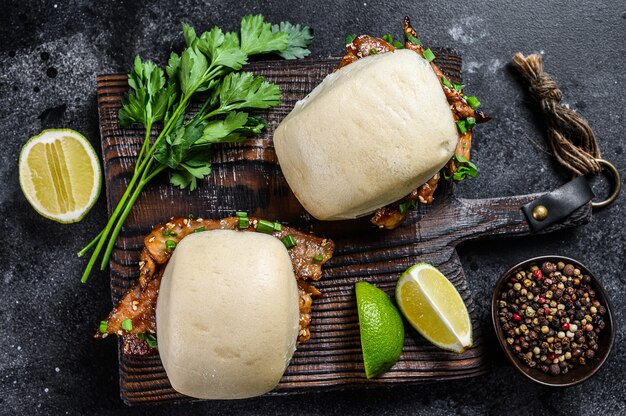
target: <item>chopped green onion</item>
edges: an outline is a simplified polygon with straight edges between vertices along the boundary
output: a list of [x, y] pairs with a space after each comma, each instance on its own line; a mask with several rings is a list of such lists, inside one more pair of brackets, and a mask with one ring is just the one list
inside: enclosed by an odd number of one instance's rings
[[465, 134], [467, 131], [468, 130], [466, 120], [464, 119], [463, 119], [455, 121], [460, 134]]
[[274, 229], [274, 223], [269, 221], [263, 220], [258, 220], [257, 224], [256, 225], [256, 231], [264, 233], [269, 234], [273, 233]]
[[241, 229], [245, 229], [249, 228], [250, 224], [250, 221], [248, 217], [239, 217], [238, 220], [238, 228]]
[[274, 222], [274, 231], [281, 231], [282, 229], [282, 225], [280, 223], [276, 222]]
[[[422, 45], [422, 42], [417, 38], [408, 33], [406, 33], [406, 38], [412, 43], [416, 45]], [[428, 50], [430, 50], [429, 48]]]
[[469, 106], [473, 109], [478, 108], [481, 104], [479, 100], [478, 100], [476, 96], [468, 96], [470, 97], [466, 97], [466, 101]]
[[297, 245], [297, 243], [293, 235], [289, 234], [281, 238], [281, 240], [285, 246], [285, 247], [289, 249]]
[[345, 39], [345, 43], [346, 45], [350, 44], [354, 41], [357, 36], [356, 34], [348, 34]]
[[466, 124], [468, 129], [471, 130], [476, 124], [476, 119], [473, 117], [468, 117], [464, 120], [466, 120]]
[[393, 42], [393, 38], [391, 34], [387, 34], [383, 35], [382, 39], [388, 43], [392, 44]]
[[126, 330], [127, 331], [132, 331], [133, 328], [132, 321], [131, 319], [127, 319], [123, 321], [122, 321], [121, 325], [122, 329]]
[[370, 55], [374, 55], [378, 53], [378, 52], [375, 48], [371, 48], [373, 49], [370, 49], [369, 53]]
[[188, 218], [190, 219], [194, 219], [197, 217], [193, 214], [188, 214]]
[[396, 49], [403, 49], [404, 47], [404, 46], [401, 41], [395, 41], [394, 40], [393, 45]]
[[162, 235], [165, 237], [171, 236], [176, 238], [177, 234], [175, 231], [171, 230], [167, 230], [162, 233]]
[[463, 89], [465, 85], [464, 84], [454, 83], [453, 84], [454, 88], [457, 92], [461, 92]]
[[136, 337], [146, 342], [152, 348], [158, 348], [157, 340], [155, 336], [151, 334], [145, 333], [141, 333], [143, 334], [137, 334]]
[[166, 251], [170, 252], [174, 250], [176, 246], [176, 242], [172, 240], [167, 240], [165, 241]]
[[206, 228], [205, 227], [200, 227], [196, 229], [195, 228], [194, 233], [196, 233], [202, 232], [206, 231]]
[[248, 217], [248, 216], [247, 212], [238, 211], [235, 213], [236, 217], [242, 218], [243, 217]]
[[451, 89], [453, 88], [453, 86], [452, 84], [446, 77], [442, 76], [441, 79], [441, 83], [448, 88]]
[[321, 263], [319, 262], [323, 261], [324, 257], [323, 253], [319, 252], [321, 253], [317, 253], [313, 258], [313, 261], [316, 263]]
[[415, 210], [417, 207], [417, 202], [412, 200], [400, 204], [399, 207], [400, 213], [403, 214], [408, 211], [411, 210]]
[[107, 321], [101, 321], [99, 327], [99, 329], [100, 333], [104, 334], [107, 333], [108, 325]]
[[424, 49], [423, 56], [428, 62], [431, 62], [437, 58], [430, 48], [425, 50]]

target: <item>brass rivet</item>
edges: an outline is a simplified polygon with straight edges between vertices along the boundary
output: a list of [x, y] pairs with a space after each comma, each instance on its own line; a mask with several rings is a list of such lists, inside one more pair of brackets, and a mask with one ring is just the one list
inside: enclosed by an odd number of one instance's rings
[[546, 219], [548, 215], [548, 211], [546, 207], [543, 205], [538, 205], [534, 207], [533, 212], [533, 218], [538, 221], [542, 221]]

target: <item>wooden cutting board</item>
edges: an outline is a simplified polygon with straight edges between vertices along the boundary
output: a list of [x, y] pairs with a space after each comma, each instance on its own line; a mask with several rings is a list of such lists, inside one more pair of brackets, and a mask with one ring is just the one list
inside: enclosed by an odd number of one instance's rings
[[[281, 86], [283, 102], [265, 114], [270, 126], [261, 137], [241, 143], [215, 146], [213, 173], [193, 193], [169, 186], [166, 173], [144, 190], [127, 221], [117, 242], [111, 262], [111, 280], [112, 302], [116, 301], [138, 276], [137, 258], [145, 236], [154, 224], [166, 222], [169, 217], [193, 214], [207, 218], [231, 217], [236, 210], [247, 211], [252, 215], [280, 222], [332, 238], [336, 243], [336, 256], [325, 266], [323, 278], [316, 285], [324, 294], [313, 305], [310, 341], [299, 346], [279, 385], [270, 395], [337, 389], [361, 388], [471, 377], [484, 373], [487, 369], [481, 330], [474, 311], [474, 304], [455, 247], [464, 241], [502, 235], [523, 235], [531, 232], [519, 207], [539, 195], [530, 195], [489, 199], [471, 200], [454, 197], [454, 187], [441, 182], [434, 205], [419, 207], [400, 228], [390, 231], [376, 229], [366, 220], [322, 223], [314, 220], [306, 213], [291, 192], [278, 166], [271, 139], [274, 128], [296, 103], [316, 86], [340, 61], [336, 58], [293, 61], [268, 61], [251, 63], [247, 69]], [[411, 328], [407, 326], [404, 350], [398, 363], [385, 375], [369, 380], [365, 378], [360, 347], [358, 319], [353, 286], [357, 281], [368, 280], [392, 294], [399, 274], [415, 262], [428, 262], [438, 267], [459, 290], [472, 317], [475, 344], [463, 354], [450, 353], [433, 347]], [[126, 74], [97, 76], [97, 86], [101, 135], [109, 213], [122, 195], [131, 176], [134, 162], [144, 136], [142, 128], [119, 128], [117, 117], [123, 95], [128, 89]], [[158, 355], [145, 357], [130, 357], [120, 354], [120, 375], [121, 397], [128, 404], [159, 403], [191, 399], [172, 390]], [[447, 50], [438, 50], [437, 63], [453, 82], [461, 82], [461, 58]], [[545, 231], [581, 224], [590, 220], [591, 211], [589, 204], [575, 212], [564, 222]], [[476, 140], [481, 140], [479, 128]]]

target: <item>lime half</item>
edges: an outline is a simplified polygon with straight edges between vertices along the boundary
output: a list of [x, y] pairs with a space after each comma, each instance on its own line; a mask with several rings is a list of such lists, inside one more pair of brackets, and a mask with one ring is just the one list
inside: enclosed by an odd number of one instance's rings
[[366, 282], [359, 282], [355, 286], [360, 329], [360, 334], [364, 365], [367, 378], [371, 378], [386, 372], [394, 365], [401, 355], [404, 342], [404, 328], [401, 316], [388, 295], [380, 289]]
[[102, 175], [96, 152], [84, 136], [72, 129], [48, 129], [33, 137], [23, 146], [19, 159], [19, 175], [21, 188], [28, 201], [38, 213], [45, 217], [61, 223], [71, 223], [80, 221], [92, 207], [100, 194]]
[[467, 309], [459, 293], [449, 280], [437, 269], [432, 265], [424, 263], [419, 263], [406, 270], [401, 276], [396, 287], [396, 299], [398, 306], [409, 323], [429, 341], [440, 348], [457, 352], [462, 352], [472, 345], [472, 325]]

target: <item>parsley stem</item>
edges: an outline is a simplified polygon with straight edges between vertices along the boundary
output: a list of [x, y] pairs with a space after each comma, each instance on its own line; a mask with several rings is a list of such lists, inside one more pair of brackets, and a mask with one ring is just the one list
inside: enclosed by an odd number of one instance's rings
[[[96, 246], [81, 279], [84, 284], [87, 280], [100, 252], [112, 228], [114, 223], [124, 207], [128, 198], [132, 191], [136, 182], [139, 177], [139, 172], [137, 172], [132, 177], [124, 193], [118, 202], [109, 220], [101, 233]], [[91, 242], [89, 245], [93, 245]]]
[[82, 249], [78, 252], [78, 256], [80, 257], [87, 253], [99, 240], [103, 234], [103, 230], [101, 230], [99, 234], [90, 242]]
[[150, 143], [151, 132], [152, 128], [152, 121], [151, 121], [147, 123], [145, 127], [146, 131], [144, 141], [142, 145], [141, 149], [137, 157], [137, 158], [134, 169], [134, 173], [137, 173], [138, 168], [143, 155]]
[[140, 181], [137, 185], [132, 195], [125, 205], [124, 209], [116, 223], [115, 227], [110, 235], [106, 249], [101, 260], [100, 270], [104, 270], [108, 264], [114, 246], [121, 229], [125, 222], [142, 190], [148, 182], [158, 174], [168, 167], [165, 165], [160, 164], [148, 175], [150, 164], [144, 170]]

